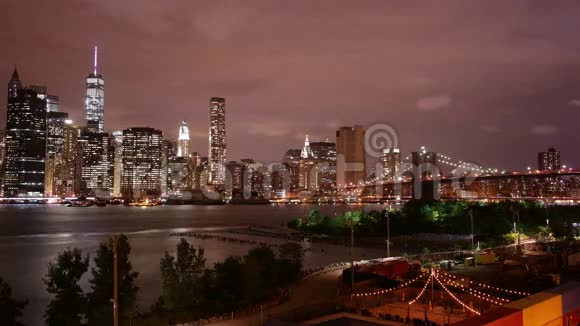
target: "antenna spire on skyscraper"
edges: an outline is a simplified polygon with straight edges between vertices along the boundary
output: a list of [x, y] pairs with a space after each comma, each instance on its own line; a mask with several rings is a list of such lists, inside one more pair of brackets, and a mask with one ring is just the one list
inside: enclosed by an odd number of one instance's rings
[[104, 81], [101, 74], [98, 73], [98, 47], [95, 43], [94, 48], [93, 72], [88, 74], [86, 81], [85, 113], [85, 117], [86, 125], [91, 132], [104, 132]]
[[98, 47], [96, 44], [94, 47], [94, 75], [98, 74], [97, 73], [98, 54]]
[[301, 157], [304, 158], [308, 158], [313, 156], [312, 150], [311, 150], [309, 142], [309, 138], [307, 134], [305, 140], [305, 142], [303, 148], [301, 152]]

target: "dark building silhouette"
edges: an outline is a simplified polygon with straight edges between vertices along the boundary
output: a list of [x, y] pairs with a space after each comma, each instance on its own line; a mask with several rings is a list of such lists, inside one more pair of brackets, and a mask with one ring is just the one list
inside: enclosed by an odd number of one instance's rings
[[237, 161], [229, 161], [226, 165], [226, 195], [232, 196], [243, 193], [242, 192], [243, 179], [243, 175], [244, 165]]
[[560, 152], [556, 150], [556, 149], [552, 147], [545, 152], [538, 152], [538, 170], [543, 171], [550, 171], [562, 169], [561, 168]]
[[342, 127], [336, 132], [337, 172], [337, 184], [339, 187], [354, 186], [365, 181], [366, 177], [366, 157], [364, 139], [365, 129], [361, 126], [355, 126], [353, 127]]
[[288, 176], [289, 187], [288, 188], [290, 192], [294, 192], [298, 191], [300, 182], [300, 171], [301, 149], [289, 149], [285, 154], [283, 159], [283, 163], [286, 168], [285, 170], [281, 169], [281, 171], [286, 172]]
[[412, 162], [414, 170], [414, 174], [423, 178], [428, 177], [437, 177], [439, 173], [437, 165], [437, 153], [433, 152], [428, 152], [424, 146], [417, 152], [412, 152]]
[[17, 71], [15, 69], [8, 86], [8, 100], [5, 147], [4, 197], [42, 197], [44, 193], [45, 179], [46, 129], [46, 99], [39, 97], [37, 92], [31, 89], [22, 87]]

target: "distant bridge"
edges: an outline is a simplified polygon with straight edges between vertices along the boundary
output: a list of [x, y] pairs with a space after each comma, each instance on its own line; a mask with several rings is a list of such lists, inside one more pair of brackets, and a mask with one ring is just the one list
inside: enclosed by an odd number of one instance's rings
[[400, 181], [389, 180], [385, 181], [368, 182], [363, 185], [346, 187], [341, 189], [342, 196], [350, 196], [357, 197], [364, 201], [376, 201], [400, 199], [423, 198], [432, 191], [434, 198], [447, 199], [477, 199], [500, 200], [510, 199], [527, 200], [542, 200], [549, 202], [564, 200], [580, 200], [580, 171], [568, 169], [555, 171], [536, 171], [489, 174], [477, 174], [458, 176], [424, 177], [417, 181], [414, 177], [405, 177]]

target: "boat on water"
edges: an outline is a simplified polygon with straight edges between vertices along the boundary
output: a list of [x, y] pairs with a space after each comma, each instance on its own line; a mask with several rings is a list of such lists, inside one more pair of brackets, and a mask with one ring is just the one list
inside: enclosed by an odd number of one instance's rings
[[146, 207], [162, 205], [161, 204], [159, 200], [155, 200], [145, 199], [143, 200], [133, 201], [129, 202], [125, 202], [126, 207], [127, 206], [140, 207]]
[[96, 204], [92, 201], [72, 201], [71, 203], [66, 206], [69, 207], [90, 207]]

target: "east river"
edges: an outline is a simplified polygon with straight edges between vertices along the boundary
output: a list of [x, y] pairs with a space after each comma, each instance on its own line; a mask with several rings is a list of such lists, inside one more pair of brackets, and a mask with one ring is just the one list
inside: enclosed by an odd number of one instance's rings
[[[56, 205], [0, 205], [0, 274], [12, 287], [14, 296], [20, 299], [25, 298], [29, 300], [23, 321], [30, 325], [43, 325], [43, 313], [50, 299], [42, 280], [47, 270], [47, 263], [54, 259], [58, 253], [67, 248], [78, 248], [91, 256], [91, 265], [99, 243], [105, 240], [113, 233], [123, 233], [128, 236], [132, 247], [131, 260], [134, 270], [139, 272], [137, 284], [140, 288], [138, 303], [142, 310], [147, 310], [150, 305], [160, 294], [160, 280], [159, 261], [165, 251], [174, 252], [179, 237], [170, 235], [177, 232], [209, 232], [233, 238], [264, 242], [274, 245], [281, 243], [285, 240], [233, 233], [229, 231], [243, 229], [253, 225], [277, 227], [285, 224], [291, 219], [302, 216], [315, 206], [301, 205], [246, 205], [129, 207], [119, 206], [72, 208]], [[230, 242], [213, 239], [187, 238], [190, 243], [204, 248], [208, 267], [232, 255], [242, 256], [255, 245], [239, 242]], [[319, 243], [301, 243], [306, 250], [303, 264], [307, 268], [350, 259], [348, 247]], [[321, 205], [314, 207], [324, 214], [331, 215], [360, 207]], [[385, 255], [380, 249], [355, 249], [355, 258], [372, 258]], [[81, 281], [83, 288], [87, 291], [89, 271]], [[379, 206], [365, 206], [364, 209], [373, 209]]]

